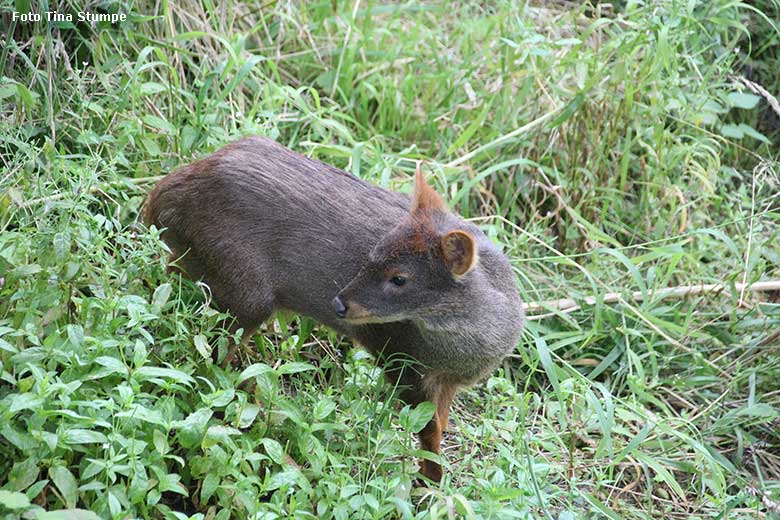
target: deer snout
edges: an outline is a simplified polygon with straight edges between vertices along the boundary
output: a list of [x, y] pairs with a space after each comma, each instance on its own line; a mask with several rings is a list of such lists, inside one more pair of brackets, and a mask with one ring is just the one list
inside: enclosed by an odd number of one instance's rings
[[338, 295], [332, 301], [332, 306], [339, 318], [345, 318], [347, 310], [347, 308], [342, 301]]

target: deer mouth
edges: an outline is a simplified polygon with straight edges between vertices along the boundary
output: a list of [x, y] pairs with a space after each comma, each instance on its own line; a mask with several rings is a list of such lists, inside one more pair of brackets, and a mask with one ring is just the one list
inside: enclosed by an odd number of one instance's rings
[[371, 324], [390, 323], [402, 321], [406, 318], [395, 315], [385, 316], [381, 316], [374, 314], [367, 309], [356, 303], [350, 303], [344, 317], [345, 322], [351, 325], [364, 325]]
[[378, 324], [385, 323], [392, 323], [406, 320], [406, 316], [394, 315], [379, 315], [375, 314], [359, 304], [355, 303], [350, 303], [344, 317], [344, 321], [352, 325]]
[[351, 324], [363, 324], [376, 323], [380, 321], [379, 317], [376, 316], [367, 309], [359, 304], [351, 302], [347, 305], [347, 309], [344, 318], [345, 321]]

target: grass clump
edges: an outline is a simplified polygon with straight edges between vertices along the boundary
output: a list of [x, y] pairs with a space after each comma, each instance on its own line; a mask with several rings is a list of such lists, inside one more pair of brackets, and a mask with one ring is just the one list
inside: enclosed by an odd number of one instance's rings
[[[777, 96], [777, 4], [722, 1], [601, 4], [478, 2], [399, 4], [321, 2], [217, 5], [189, 0], [181, 3], [113, 2], [98, 9], [129, 14], [124, 24], [20, 23], [9, 14], [26, 3], [3, 3], [0, 83], [0, 515], [34, 517], [45, 511], [81, 508], [105, 518], [581, 518], [776, 518], [780, 513], [780, 305], [777, 293], [742, 293], [735, 284], [780, 279], [777, 137], [770, 95]], [[479, 224], [511, 257], [525, 301], [596, 298], [571, 313], [543, 306], [545, 316], [530, 320], [517, 352], [483, 385], [459, 395], [444, 455], [450, 470], [439, 489], [413, 489], [416, 450], [411, 434], [421, 420], [418, 410], [398, 409], [371, 358], [305, 318], [282, 316], [255, 338], [255, 351], [236, 372], [211, 364], [211, 352], [230, 342], [205, 287], [166, 274], [164, 248], [156, 231], [142, 228], [138, 216], [145, 194], [160, 175], [239, 136], [260, 133], [385, 187], [407, 191], [416, 159], [424, 159], [457, 211]], [[723, 292], [687, 298], [660, 298], [657, 289], [721, 282]], [[621, 293], [617, 304], [604, 304], [604, 294]], [[63, 2], [58, 11], [80, 8]]]

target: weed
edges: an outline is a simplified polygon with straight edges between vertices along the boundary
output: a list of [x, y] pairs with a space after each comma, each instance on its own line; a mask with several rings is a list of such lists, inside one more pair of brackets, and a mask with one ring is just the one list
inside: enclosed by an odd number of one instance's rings
[[[125, 23], [21, 22], [11, 12], [45, 12], [44, 2], [0, 2], [3, 45], [0, 55], [0, 515], [33, 517], [44, 510], [87, 509], [104, 518], [453, 518], [774, 518], [780, 498], [780, 303], [776, 293], [742, 293], [736, 285], [780, 278], [777, 134], [767, 93], [778, 98], [778, 5], [774, 2], [616, 2], [613, 7], [565, 2], [311, 3], [108, 2], [92, 10], [129, 15]], [[145, 194], [159, 176], [239, 136], [259, 133], [388, 188], [407, 192], [416, 161], [422, 159], [456, 208], [507, 249], [526, 302], [571, 298], [584, 305], [568, 311], [547, 307], [545, 318], [529, 320], [523, 342], [495, 375], [457, 398], [443, 456], [450, 471], [436, 490], [414, 488], [416, 448], [411, 437], [421, 412], [399, 407], [368, 355], [306, 319], [282, 315], [258, 336], [240, 371], [223, 370], [211, 363], [211, 350], [228, 348], [221, 315], [209, 305], [208, 288], [167, 274], [159, 233], [142, 228], [137, 217]], [[680, 298], [659, 297], [659, 288], [719, 283], [724, 291]], [[58, 12], [76, 12], [84, 6], [62, 1]]]

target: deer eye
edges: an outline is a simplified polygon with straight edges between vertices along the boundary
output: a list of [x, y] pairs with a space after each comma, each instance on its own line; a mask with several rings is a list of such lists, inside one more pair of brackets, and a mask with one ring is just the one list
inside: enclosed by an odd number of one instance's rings
[[407, 281], [406, 277], [397, 275], [392, 277], [389, 281], [393, 284], [399, 287], [403, 286], [406, 282]]

